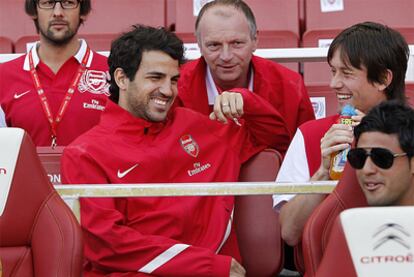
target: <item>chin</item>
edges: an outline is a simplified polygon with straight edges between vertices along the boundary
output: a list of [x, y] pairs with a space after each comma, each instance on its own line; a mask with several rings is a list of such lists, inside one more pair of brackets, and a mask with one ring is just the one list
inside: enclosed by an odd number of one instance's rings
[[160, 114], [154, 115], [154, 114], [147, 116], [147, 119], [152, 122], [161, 122], [165, 120], [167, 116], [167, 113]]

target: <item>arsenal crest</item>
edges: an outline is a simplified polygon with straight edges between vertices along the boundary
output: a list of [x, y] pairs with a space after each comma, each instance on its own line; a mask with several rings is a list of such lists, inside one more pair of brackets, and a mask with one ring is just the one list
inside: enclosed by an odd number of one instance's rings
[[104, 94], [108, 96], [110, 95], [109, 90], [109, 85], [107, 82], [107, 75], [106, 73], [102, 71], [92, 70], [86, 70], [84, 74], [82, 76], [79, 82], [78, 88], [81, 93], [82, 91], [82, 93], [87, 91], [94, 94]]
[[199, 147], [195, 140], [193, 139], [191, 135], [183, 135], [180, 139], [180, 143], [185, 152], [191, 156], [195, 158], [198, 156], [199, 152]]

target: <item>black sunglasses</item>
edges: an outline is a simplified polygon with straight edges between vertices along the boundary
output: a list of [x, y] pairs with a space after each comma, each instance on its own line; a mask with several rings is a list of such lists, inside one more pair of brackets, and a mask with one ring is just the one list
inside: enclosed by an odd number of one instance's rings
[[347, 155], [347, 159], [351, 166], [356, 169], [361, 169], [363, 168], [368, 156], [370, 156], [374, 164], [379, 167], [383, 169], [389, 169], [393, 164], [394, 158], [399, 157], [406, 156], [408, 153], [400, 153], [396, 154], [387, 149], [383, 148], [373, 148], [369, 151], [363, 148], [354, 148], [349, 151]]

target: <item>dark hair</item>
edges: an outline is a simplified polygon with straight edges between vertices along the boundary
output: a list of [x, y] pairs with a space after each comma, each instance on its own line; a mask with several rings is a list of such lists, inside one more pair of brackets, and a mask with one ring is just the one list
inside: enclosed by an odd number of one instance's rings
[[354, 128], [354, 134], [357, 143], [362, 134], [366, 132], [379, 132], [387, 134], [396, 134], [398, 137], [399, 143], [402, 150], [407, 153], [407, 156], [411, 158], [414, 154], [414, 111], [412, 108], [398, 100], [393, 100], [389, 101], [384, 101], [370, 110], [366, 116], [364, 116], [359, 125]]
[[138, 70], [141, 62], [143, 52], [147, 51], [158, 50], [167, 54], [172, 58], [178, 61], [180, 65], [184, 63], [184, 53], [183, 42], [174, 34], [164, 28], [157, 28], [141, 25], [134, 25], [132, 30], [122, 35], [112, 42], [110, 53], [108, 60], [109, 70], [111, 78], [109, 91], [110, 90], [111, 94], [110, 98], [113, 102], [118, 103], [119, 97], [119, 88], [115, 81], [114, 73], [117, 68], [121, 68], [129, 80], [133, 81]]
[[201, 9], [196, 19], [195, 26], [196, 35], [197, 39], [199, 39], [199, 35], [198, 28], [200, 21], [205, 12], [209, 9], [215, 6], [229, 6], [233, 7], [238, 10], [240, 10], [246, 17], [249, 26], [250, 32], [250, 36], [252, 40], [256, 40], [257, 31], [257, 27], [255, 17], [252, 11], [248, 5], [243, 1], [239, 0], [215, 0], [204, 5]]
[[382, 24], [371, 22], [364, 22], [352, 26], [344, 30], [334, 39], [329, 48], [327, 58], [329, 64], [337, 50], [341, 50], [341, 59], [344, 64], [349, 65], [355, 68], [362, 69], [362, 65], [367, 71], [367, 78], [370, 83], [377, 83], [384, 84], [384, 79], [388, 70], [392, 71], [392, 81], [385, 90], [387, 100], [396, 99], [405, 102], [405, 77], [409, 54], [409, 49], [406, 41], [400, 33]]
[[[25, 0], [25, 12], [30, 16], [37, 16], [37, 4], [38, 0]], [[80, 2], [80, 15], [86, 15], [90, 13], [91, 9], [91, 0], [79, 0]], [[38, 19], [33, 19], [34, 21], [37, 32], [39, 32], [39, 28]], [[81, 19], [80, 23], [83, 24], [83, 22]]]

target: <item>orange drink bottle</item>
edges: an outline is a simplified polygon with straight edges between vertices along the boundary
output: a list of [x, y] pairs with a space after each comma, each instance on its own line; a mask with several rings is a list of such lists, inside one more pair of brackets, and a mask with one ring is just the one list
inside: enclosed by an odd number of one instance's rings
[[[331, 154], [331, 159], [329, 175], [331, 180], [339, 180], [341, 176], [345, 166], [347, 159], [347, 154], [349, 151], [350, 147], [347, 148], [341, 151], [335, 152]], [[352, 125], [353, 121], [351, 117], [356, 114], [355, 108], [348, 104], [342, 108], [340, 116], [337, 123], [349, 125]]]

